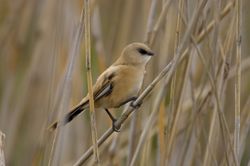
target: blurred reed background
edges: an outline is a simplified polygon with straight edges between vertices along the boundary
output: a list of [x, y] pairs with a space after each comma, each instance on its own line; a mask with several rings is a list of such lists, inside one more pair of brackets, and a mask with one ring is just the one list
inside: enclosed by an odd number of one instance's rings
[[[140, 42], [147, 40], [156, 54], [147, 67], [144, 89], [176, 55], [186, 52], [181, 62], [174, 68], [171, 76], [163, 78], [146, 98], [141, 106], [124, 124], [121, 131], [110, 136], [99, 149], [100, 157], [100, 165], [169, 165], [174, 166], [183, 165], [187, 166], [200, 165], [238, 165], [250, 165], [250, 153], [250, 56], [249, 37], [250, 21], [250, 1], [242, 0], [242, 10], [238, 8], [236, 0], [208, 0], [199, 12], [198, 5], [202, 0], [96, 0], [90, 1], [91, 23], [92, 71], [94, 80], [116, 59], [125, 45], [135, 41]], [[87, 92], [87, 86], [85, 62], [84, 39], [77, 40], [83, 2], [79, 0], [0, 0], [0, 130], [5, 134], [4, 149], [6, 165], [72, 165], [82, 156], [92, 144], [89, 112], [78, 117], [71, 123], [63, 128], [63, 132], [50, 132], [46, 129], [50, 123], [79, 102]], [[97, 126], [97, 133], [99, 138], [111, 125], [110, 120], [103, 110], [97, 110], [96, 114]], [[240, 46], [241, 50], [241, 77], [237, 69], [237, 62], [240, 54], [237, 50], [238, 33], [237, 25], [240, 29], [242, 34]], [[239, 101], [240, 103], [240, 131], [235, 122], [235, 117], [239, 117]], [[199, 15], [192, 28], [190, 25], [195, 12]], [[183, 42], [188, 26], [191, 29], [187, 41]], [[111, 111], [118, 117], [122, 114], [122, 109]], [[94, 161], [92, 156], [84, 165], [93, 165]], [[236, 20], [242, 11], [242, 24]], [[237, 142], [237, 133], [240, 134]], [[241, 78], [241, 83], [236, 82]]]

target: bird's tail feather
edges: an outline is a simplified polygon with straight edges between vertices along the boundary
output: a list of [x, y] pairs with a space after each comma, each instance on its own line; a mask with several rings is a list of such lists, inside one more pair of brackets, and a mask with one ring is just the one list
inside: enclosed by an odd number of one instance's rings
[[71, 121], [77, 116], [81, 113], [83, 113], [86, 109], [88, 106], [88, 102], [84, 102], [86, 103], [83, 103], [77, 106], [65, 115], [62, 121], [60, 122], [57, 121], [53, 123], [49, 126], [49, 130], [53, 130], [52, 131], [56, 129], [57, 128], [59, 124], [65, 125]]

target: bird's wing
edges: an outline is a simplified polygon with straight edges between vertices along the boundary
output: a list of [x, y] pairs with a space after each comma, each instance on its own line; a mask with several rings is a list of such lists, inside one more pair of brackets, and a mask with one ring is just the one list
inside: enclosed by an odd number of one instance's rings
[[111, 92], [112, 94], [113, 86], [113, 79], [115, 75], [114, 72], [109, 72], [105, 74], [101, 77], [97, 81], [94, 87], [94, 100], [96, 101], [103, 97], [104, 96], [106, 96], [110, 94]]

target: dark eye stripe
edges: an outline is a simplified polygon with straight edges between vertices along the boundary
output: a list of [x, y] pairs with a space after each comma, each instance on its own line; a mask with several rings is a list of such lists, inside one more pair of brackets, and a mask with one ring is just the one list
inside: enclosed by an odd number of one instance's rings
[[139, 47], [138, 52], [143, 55], [149, 53], [144, 49], [140, 48]]

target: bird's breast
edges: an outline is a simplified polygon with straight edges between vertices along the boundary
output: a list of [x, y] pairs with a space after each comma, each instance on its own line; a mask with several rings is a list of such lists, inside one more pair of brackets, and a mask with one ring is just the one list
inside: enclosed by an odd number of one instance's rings
[[117, 76], [114, 81], [114, 87], [112, 95], [113, 102], [115, 107], [119, 105], [123, 102], [133, 97], [137, 97], [139, 91], [142, 85], [144, 73], [144, 71], [137, 71], [139, 70], [132, 68], [128, 68], [130, 69], [125, 69], [121, 71], [120, 72]]

